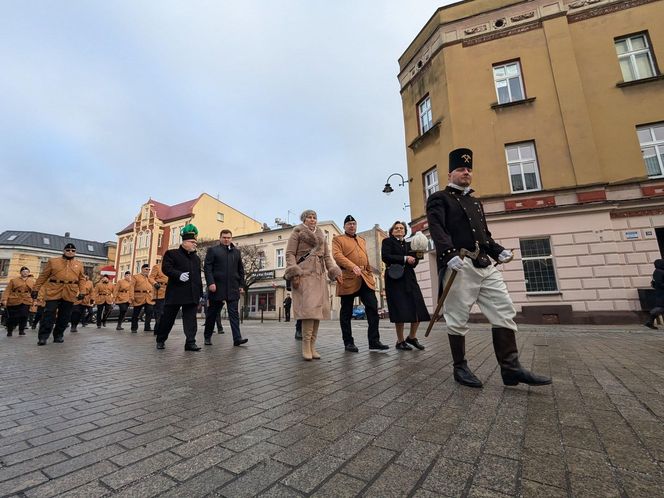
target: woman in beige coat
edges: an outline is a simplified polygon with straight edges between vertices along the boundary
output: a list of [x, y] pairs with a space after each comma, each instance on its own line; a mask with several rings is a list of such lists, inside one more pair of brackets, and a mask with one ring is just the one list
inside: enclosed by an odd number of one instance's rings
[[286, 265], [285, 278], [291, 280], [292, 288], [293, 311], [295, 318], [302, 320], [302, 355], [305, 360], [321, 359], [315, 348], [315, 344], [320, 320], [330, 320], [330, 302], [328, 286], [328, 278], [341, 282], [341, 271], [334, 263], [330, 255], [323, 231], [317, 228], [317, 213], [312, 210], [305, 210], [301, 216], [302, 224], [295, 227], [289, 239], [286, 251]]

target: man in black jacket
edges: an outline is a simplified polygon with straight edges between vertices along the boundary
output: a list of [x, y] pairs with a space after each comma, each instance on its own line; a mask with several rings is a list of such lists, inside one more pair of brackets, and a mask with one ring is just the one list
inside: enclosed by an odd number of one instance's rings
[[168, 278], [163, 312], [156, 331], [156, 337], [157, 349], [164, 349], [166, 341], [173, 326], [178, 313], [181, 307], [184, 333], [186, 337], [185, 351], [197, 351], [201, 349], [195, 342], [197, 327], [196, 314], [199, 301], [202, 295], [201, 263], [196, 251], [197, 244], [196, 239], [198, 231], [194, 225], [188, 224], [181, 230], [182, 242], [179, 248], [166, 251], [162, 260], [162, 271]]
[[205, 345], [212, 345], [211, 339], [213, 334], [216, 317], [220, 312], [226, 302], [229, 320], [233, 337], [234, 346], [239, 346], [246, 343], [248, 339], [242, 337], [240, 332], [238, 306], [240, 295], [240, 287], [244, 281], [244, 269], [240, 252], [232, 242], [232, 231], [225, 229], [220, 232], [220, 245], [210, 248], [205, 256], [204, 270], [208, 293], [209, 305], [207, 309], [204, 332]]
[[[468, 322], [471, 309], [476, 302], [485, 316], [491, 323], [494, 349], [505, 385], [516, 385], [522, 383], [535, 386], [551, 384], [551, 379], [531, 373], [520, 365], [515, 337], [516, 325], [513, 319], [516, 313], [501, 274], [489, 258], [499, 263], [510, 262], [513, 254], [494, 241], [488, 229], [481, 202], [473, 197], [471, 188], [473, 163], [472, 150], [463, 148], [450, 151], [448, 185], [444, 190], [432, 194], [427, 201], [427, 216], [430, 233], [436, 248], [439, 273], [445, 272], [441, 290], [454, 272], [458, 272], [444, 303], [443, 308], [454, 365], [454, 379], [461, 384], [471, 387], [483, 387], [481, 382], [468, 367], [465, 357], [465, 334], [469, 331]], [[459, 251], [464, 248], [472, 252], [479, 248], [479, 255], [474, 259], [464, 258]]]
[[664, 313], [664, 259], [658, 259], [654, 261], [655, 269], [652, 276], [651, 285], [655, 291], [655, 307], [650, 310], [650, 318], [644, 325], [652, 329], [657, 329], [655, 322], [658, 317]]

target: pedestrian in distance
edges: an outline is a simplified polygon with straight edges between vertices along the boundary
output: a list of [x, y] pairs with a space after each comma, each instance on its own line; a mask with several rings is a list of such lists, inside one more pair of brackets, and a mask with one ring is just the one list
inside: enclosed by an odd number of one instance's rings
[[97, 306], [96, 321], [97, 328], [99, 329], [106, 326], [106, 320], [112, 309], [113, 305], [113, 299], [114, 287], [107, 276], [103, 275], [99, 282], [95, 285], [93, 293], [93, 299]]
[[131, 303], [133, 307], [131, 323], [131, 333], [137, 333], [139, 325], [138, 324], [141, 311], [145, 312], [144, 332], [151, 332], [150, 321], [152, 314], [152, 310], [154, 303], [153, 297], [155, 281], [149, 277], [150, 267], [148, 264], [142, 264], [140, 274], [132, 276], [133, 292], [133, 298]]
[[[404, 222], [396, 221], [388, 231], [389, 237], [382, 241], [381, 256], [383, 262], [387, 265], [385, 273], [385, 289], [390, 321], [395, 324], [397, 339], [396, 350], [426, 349], [420, 343], [416, 336], [420, 322], [429, 321], [430, 317], [420, 288], [414, 270], [418, 263], [418, 259], [414, 255], [409, 242], [406, 242], [407, 226]], [[410, 323], [409, 335], [404, 339], [404, 323]]]
[[200, 347], [196, 343], [197, 324], [196, 315], [199, 302], [203, 292], [201, 273], [201, 262], [196, 252], [198, 229], [192, 224], [187, 224], [181, 230], [182, 241], [179, 248], [166, 251], [162, 260], [162, 270], [168, 279], [165, 297], [164, 311], [157, 330], [156, 341], [156, 349], [163, 349], [176, 319], [178, 312], [182, 309], [182, 318], [183, 328], [186, 339], [184, 349], [186, 351], [200, 351]]
[[244, 283], [245, 274], [240, 250], [232, 242], [232, 231], [225, 229], [220, 232], [220, 244], [208, 249], [205, 259], [204, 269], [209, 305], [206, 312], [204, 331], [205, 345], [212, 345], [212, 336], [214, 332], [214, 327], [225, 303], [227, 308], [234, 346], [240, 346], [248, 342], [248, 338], [243, 338], [240, 331], [240, 324], [238, 307], [241, 294], [241, 287]]
[[658, 259], [654, 261], [655, 269], [652, 276], [651, 285], [655, 292], [655, 306], [649, 312], [650, 316], [649, 320], [644, 325], [649, 328], [653, 329], [657, 329], [655, 322], [658, 317], [664, 313], [664, 259]]
[[119, 308], [119, 314], [116, 329], [119, 331], [124, 330], [122, 326], [130, 304], [133, 298], [133, 282], [131, 276], [131, 272], [127, 271], [123, 274], [123, 278], [116, 283], [113, 297], [113, 301]]
[[287, 294], [285, 299], [284, 299], [283, 303], [285, 322], [290, 322], [291, 312], [292, 299], [290, 295], [291, 294]]
[[[494, 241], [487, 225], [481, 202], [472, 196], [473, 154], [470, 149], [461, 148], [450, 151], [448, 183], [446, 188], [433, 194], [428, 198], [426, 208], [429, 229], [436, 249], [439, 274], [444, 271], [441, 289], [445, 287], [455, 271], [457, 275], [443, 304], [443, 312], [448, 330], [448, 337], [452, 353], [454, 379], [462, 385], [479, 388], [482, 384], [469, 367], [465, 358], [465, 336], [469, 329], [468, 322], [471, 309], [476, 303], [491, 324], [494, 351], [501, 370], [504, 385], [516, 385], [520, 383], [536, 386], [551, 384], [550, 378], [534, 374], [521, 366], [516, 341], [517, 326], [513, 320], [516, 312], [501, 274], [492, 262], [506, 263], [512, 260], [512, 253]], [[464, 258], [465, 253], [473, 256]]]
[[84, 290], [81, 298], [76, 300], [72, 309], [70, 323], [71, 325], [70, 332], [75, 333], [77, 332], [77, 328], [79, 323], [84, 327], [86, 326], [88, 317], [91, 314], [93, 298], [92, 300], [94, 289], [93, 284], [89, 279], [87, 275], [85, 275], [85, 279]]
[[157, 263], [152, 268], [149, 277], [153, 282], [154, 291], [153, 296], [154, 304], [152, 307], [152, 315], [146, 315], [146, 320], [145, 325], [146, 329], [151, 329], [151, 320], [154, 316], [155, 324], [154, 330], [156, 335], [156, 330], [163, 311], [166, 288], [168, 282], [168, 278], [161, 269], [161, 263]]
[[312, 210], [305, 210], [300, 217], [302, 223], [294, 228], [289, 238], [286, 250], [286, 267], [284, 278], [291, 280], [293, 308], [295, 318], [302, 321], [302, 358], [308, 361], [321, 358], [315, 347], [320, 321], [330, 319], [330, 302], [328, 284], [328, 280], [335, 280], [341, 284], [341, 271], [330, 256], [330, 252], [324, 232], [317, 226], [317, 213]]
[[18, 328], [19, 335], [24, 335], [28, 322], [30, 307], [33, 301], [32, 294], [35, 283], [35, 279], [30, 273], [29, 267], [22, 266], [18, 276], [10, 280], [2, 296], [1, 305], [6, 308], [7, 317], [6, 324], [7, 336], [11, 337], [15, 328]]

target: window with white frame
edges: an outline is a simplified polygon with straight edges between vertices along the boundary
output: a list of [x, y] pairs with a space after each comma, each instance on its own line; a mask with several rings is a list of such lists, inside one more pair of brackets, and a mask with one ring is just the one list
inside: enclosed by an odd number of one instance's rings
[[632, 81], [655, 76], [656, 70], [648, 38], [646, 33], [639, 34], [615, 39], [615, 46], [621, 71], [625, 82]]
[[10, 264], [10, 259], [0, 259], [0, 277], [7, 277]]
[[519, 240], [527, 293], [549, 293], [558, 291], [557, 283], [551, 248], [550, 238], [523, 239]]
[[216, 217], [217, 221], [222, 222], [224, 221], [224, 214], [221, 212], [217, 212], [217, 213]]
[[439, 190], [439, 186], [437, 168], [435, 167], [428, 171], [423, 174], [424, 179], [425, 201], [431, 195]]
[[432, 127], [433, 123], [432, 118], [431, 101], [430, 96], [427, 95], [418, 105], [418, 115], [420, 131], [420, 134], [424, 134]]
[[648, 176], [651, 177], [659, 177], [664, 176], [664, 122], [648, 125], [637, 127], [637, 133]]
[[276, 249], [276, 259], [275, 257], [276, 263], [276, 268], [284, 268], [285, 266], [285, 259], [284, 248], [280, 248]]
[[266, 259], [265, 252], [261, 250], [257, 252], [258, 259], [257, 263], [258, 269], [264, 269], [266, 265]]
[[519, 60], [507, 63], [493, 66], [493, 73], [498, 103], [501, 104], [523, 100], [525, 95]]
[[534, 142], [525, 142], [521, 143], [508, 145], [505, 148], [509, 176], [512, 193], [516, 193], [541, 190], [541, 185], [536, 155]]

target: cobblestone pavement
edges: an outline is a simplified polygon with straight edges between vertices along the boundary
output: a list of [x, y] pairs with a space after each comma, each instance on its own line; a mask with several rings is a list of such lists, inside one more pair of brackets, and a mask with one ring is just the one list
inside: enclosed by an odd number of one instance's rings
[[323, 322], [320, 335], [321, 361], [303, 362], [299, 355], [299, 343], [293, 340], [293, 324], [246, 322], [242, 332], [250, 339], [246, 347], [234, 347], [229, 333], [214, 336], [214, 345], [198, 353], [184, 351], [182, 330], [176, 327], [164, 351], [156, 351], [152, 334], [89, 327], [65, 336], [65, 343], [37, 347], [34, 331], [23, 337], [0, 337], [0, 496], [223, 496], [467, 496], [471, 497], [664, 496], [664, 332], [635, 327], [523, 327], [519, 339], [523, 364], [555, 378], [553, 386], [503, 388], [486, 326], [476, 325], [468, 338], [468, 359], [485, 386], [482, 390], [459, 387], [451, 378], [450, 354], [445, 331], [437, 327], [424, 343], [427, 351], [402, 352], [394, 350], [395, 337], [390, 324], [382, 321], [382, 338], [393, 348], [387, 353], [367, 352], [365, 322], [353, 322], [359, 354], [343, 352], [337, 322]]

